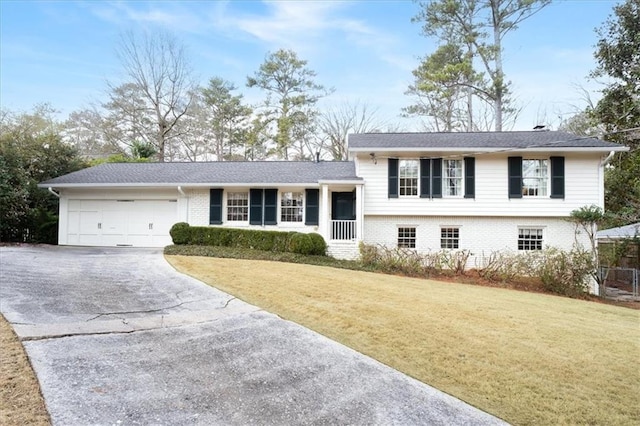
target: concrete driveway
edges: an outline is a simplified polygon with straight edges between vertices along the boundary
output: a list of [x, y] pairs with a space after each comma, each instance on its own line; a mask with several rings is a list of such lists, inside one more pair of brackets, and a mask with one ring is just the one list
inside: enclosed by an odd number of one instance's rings
[[52, 247], [0, 247], [0, 310], [11, 323], [24, 344], [40, 383], [54, 425], [200, 424], [204, 425], [287, 424], [447, 424], [504, 424], [500, 420], [303, 327], [284, 320], [179, 273], [167, 264], [159, 250]]

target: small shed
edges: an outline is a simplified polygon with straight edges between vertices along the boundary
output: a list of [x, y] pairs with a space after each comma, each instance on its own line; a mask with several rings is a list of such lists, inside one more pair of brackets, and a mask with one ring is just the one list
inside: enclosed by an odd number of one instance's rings
[[602, 277], [605, 277], [605, 296], [623, 300], [631, 300], [640, 301], [640, 297], [638, 288], [639, 284], [640, 268], [640, 222], [624, 226], [598, 231], [596, 235], [599, 247], [599, 253]]
[[[601, 254], [601, 260], [608, 266], [616, 266], [624, 268], [631, 268], [640, 269], [640, 222], [636, 223], [614, 228], [597, 231], [597, 238]], [[620, 258], [615, 265], [608, 265], [612, 258], [610, 255], [616, 248], [624, 250], [620, 254]]]

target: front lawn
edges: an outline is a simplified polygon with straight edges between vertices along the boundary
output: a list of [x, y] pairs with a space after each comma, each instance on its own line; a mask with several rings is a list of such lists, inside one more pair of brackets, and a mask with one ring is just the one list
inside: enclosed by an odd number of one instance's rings
[[541, 294], [478, 286], [401, 277], [326, 267], [265, 261], [183, 256], [167, 256], [168, 261], [177, 269], [250, 303], [314, 330], [507, 421], [516, 424], [637, 424], [640, 414], [638, 399], [640, 392], [640, 311], [625, 308]]

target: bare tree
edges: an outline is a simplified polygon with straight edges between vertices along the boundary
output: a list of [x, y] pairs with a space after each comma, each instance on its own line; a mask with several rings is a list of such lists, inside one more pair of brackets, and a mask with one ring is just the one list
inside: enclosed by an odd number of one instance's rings
[[188, 111], [177, 124], [175, 129], [178, 136], [173, 139], [170, 146], [175, 146], [177, 150], [177, 158], [181, 160], [185, 160], [193, 162], [198, 161], [210, 161], [215, 159], [213, 142], [215, 138], [214, 132], [209, 122], [212, 114], [205, 104], [200, 92], [199, 88], [193, 99]]
[[100, 112], [95, 108], [88, 108], [71, 112], [64, 123], [64, 127], [61, 133], [63, 140], [76, 148], [81, 156], [88, 158], [96, 158], [105, 157], [112, 154], [123, 153], [123, 150], [108, 142], [104, 136], [108, 133], [104, 127], [105, 121]]
[[132, 108], [134, 109], [122, 111], [129, 115], [136, 114], [148, 120], [152, 126], [152, 133], [147, 136], [156, 148], [159, 162], [165, 160], [168, 142], [176, 135], [176, 125], [185, 114], [191, 104], [195, 86], [191, 76], [191, 67], [184, 47], [173, 37], [166, 33], [144, 34], [140, 39], [132, 31], [122, 35], [117, 52], [127, 78], [135, 88], [144, 104], [132, 106], [126, 103], [117, 102], [120, 97], [117, 90], [123, 86], [108, 84], [112, 93], [111, 102], [114, 108]]
[[348, 134], [353, 133], [365, 133], [380, 130], [381, 126], [385, 126], [387, 124], [376, 117], [377, 109], [373, 109], [367, 104], [353, 103], [345, 102], [337, 106], [328, 108], [321, 114], [318, 122], [318, 126], [322, 136], [323, 141], [326, 141], [324, 149], [328, 150], [333, 160], [343, 160], [347, 159], [347, 142]]

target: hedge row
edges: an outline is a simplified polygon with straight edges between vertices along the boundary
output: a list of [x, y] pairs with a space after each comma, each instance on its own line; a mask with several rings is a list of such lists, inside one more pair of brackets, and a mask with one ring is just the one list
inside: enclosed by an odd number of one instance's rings
[[197, 245], [212, 246], [235, 247], [266, 251], [295, 253], [307, 255], [326, 255], [326, 244], [322, 236], [316, 233], [286, 232], [228, 228], [224, 227], [195, 227], [183, 222], [174, 224], [169, 232], [175, 245]]

